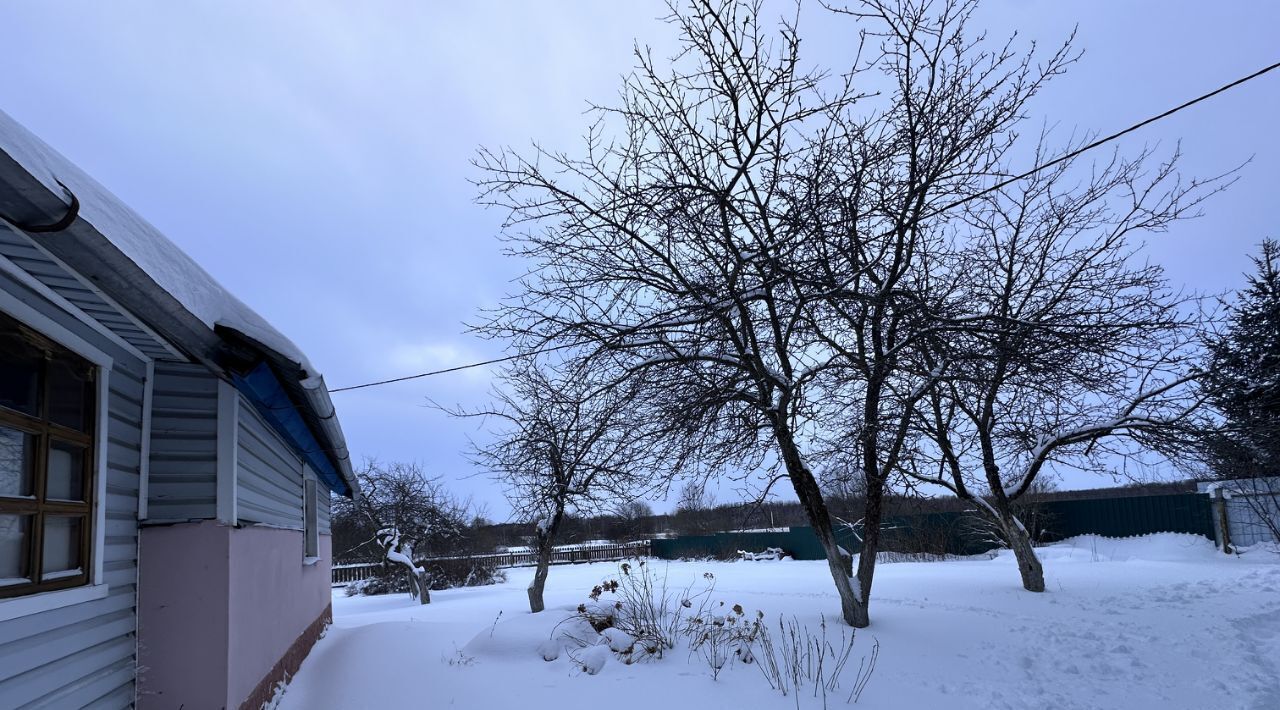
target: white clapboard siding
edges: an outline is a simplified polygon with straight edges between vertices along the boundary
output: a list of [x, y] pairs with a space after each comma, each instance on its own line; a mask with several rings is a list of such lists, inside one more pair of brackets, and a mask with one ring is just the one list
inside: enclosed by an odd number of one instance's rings
[[216, 455], [218, 378], [200, 364], [156, 362], [152, 405], [151, 448], [148, 488], [148, 520], [153, 522], [213, 518], [216, 511]]
[[33, 706], [56, 708], [90, 706], [114, 708], [129, 707], [134, 695], [135, 618], [137, 566], [137, 512], [141, 449], [143, 386], [146, 368], [142, 360], [19, 281], [0, 272], [0, 289], [110, 356], [108, 412], [103, 580], [110, 587], [104, 598], [0, 621], [0, 708], [18, 708]]
[[242, 522], [264, 524], [290, 528], [302, 529], [304, 525], [303, 492], [303, 462], [298, 453], [277, 434], [246, 398], [242, 397], [238, 409], [239, 423], [238, 434], [236, 498], [238, 519]]

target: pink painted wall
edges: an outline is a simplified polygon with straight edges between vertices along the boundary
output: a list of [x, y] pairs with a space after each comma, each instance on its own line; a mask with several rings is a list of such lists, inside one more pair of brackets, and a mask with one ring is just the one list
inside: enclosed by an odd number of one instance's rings
[[187, 708], [225, 708], [227, 691], [229, 616], [227, 601], [228, 589], [230, 528], [208, 521], [200, 523], [147, 527], [140, 529], [138, 609], [139, 637], [138, 666], [139, 708], [176, 708], [185, 703]]
[[238, 707], [293, 643], [330, 603], [330, 536], [320, 535], [320, 560], [310, 565], [303, 565], [304, 534], [300, 531], [248, 526], [235, 529], [210, 520], [194, 523], [142, 528], [140, 540], [139, 603], [139, 706], [143, 710], [184, 706], [189, 710]]
[[284, 654], [290, 646], [329, 605], [331, 600], [331, 538], [325, 534], [319, 537], [319, 562], [303, 566], [304, 534], [298, 531], [259, 527], [246, 527], [237, 530], [231, 539], [231, 561], [229, 614], [230, 624], [229, 691], [238, 703], [249, 695], [258, 683]]

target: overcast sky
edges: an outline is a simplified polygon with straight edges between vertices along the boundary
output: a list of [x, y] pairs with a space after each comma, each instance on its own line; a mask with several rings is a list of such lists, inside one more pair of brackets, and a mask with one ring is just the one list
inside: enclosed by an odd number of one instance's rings
[[[35, 2], [0, 0], [0, 107], [71, 159], [158, 227], [221, 282], [301, 346], [334, 388], [502, 355], [498, 346], [466, 336], [463, 323], [507, 292], [519, 266], [503, 258], [495, 234], [501, 216], [474, 205], [469, 160], [478, 145], [527, 145], [531, 138], [572, 150], [583, 125], [586, 101], [609, 102], [631, 62], [634, 39], [660, 50], [673, 46], [660, 2], [587, 0], [428, 2], [379, 1]], [[1057, 43], [1077, 25], [1084, 59], [1035, 103], [1036, 116], [1064, 127], [1110, 132], [1279, 60], [1280, 2], [991, 0], [978, 18], [993, 33]], [[1252, 158], [1234, 189], [1209, 204], [1206, 217], [1151, 240], [1149, 258], [1165, 266], [1173, 282], [1206, 292], [1238, 287], [1251, 249], [1264, 236], [1279, 236], [1280, 71], [1145, 130], [1123, 145], [1182, 141], [1185, 173], [1208, 176]], [[424, 405], [427, 396], [445, 403], [482, 401], [490, 373], [478, 370], [334, 395], [353, 455], [420, 462], [504, 518], [508, 511], [495, 484], [474, 474], [462, 454], [474, 425], [456, 423]], [[808, 12], [801, 29], [810, 63], [845, 67], [853, 25]]]

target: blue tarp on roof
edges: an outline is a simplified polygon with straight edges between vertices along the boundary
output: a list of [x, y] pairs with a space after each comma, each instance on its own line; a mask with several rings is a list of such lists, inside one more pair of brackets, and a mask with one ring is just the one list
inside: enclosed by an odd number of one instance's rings
[[330, 490], [340, 495], [349, 496], [352, 490], [338, 473], [328, 456], [298, 411], [267, 362], [261, 362], [245, 375], [232, 374], [234, 384], [251, 402], [268, 423], [290, 444]]

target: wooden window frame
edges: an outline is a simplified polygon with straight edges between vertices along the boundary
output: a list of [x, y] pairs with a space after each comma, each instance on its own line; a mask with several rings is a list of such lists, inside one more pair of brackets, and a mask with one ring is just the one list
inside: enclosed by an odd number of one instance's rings
[[318, 481], [312, 476], [308, 475], [308, 470], [304, 467], [303, 488], [304, 540], [304, 560], [313, 560], [319, 557], [318, 502]]
[[[0, 313], [0, 326], [16, 328], [30, 344], [33, 353], [41, 353], [36, 413], [32, 415], [0, 407], [0, 425], [34, 436], [32, 498], [0, 497], [0, 514], [31, 515], [27, 559], [30, 582], [0, 586], [0, 600], [83, 586], [92, 582], [97, 562], [96, 538], [98, 519], [99, 436], [102, 389], [100, 384], [105, 375], [103, 368], [81, 354], [49, 338], [7, 314]], [[55, 357], [70, 359], [87, 372], [84, 394], [85, 432], [52, 421], [50, 413], [50, 368]], [[43, 565], [45, 521], [48, 516], [68, 516], [80, 519], [79, 574], [64, 574], [44, 580]], [[49, 499], [47, 495], [49, 451], [53, 442], [62, 442], [81, 449], [81, 501]]]

